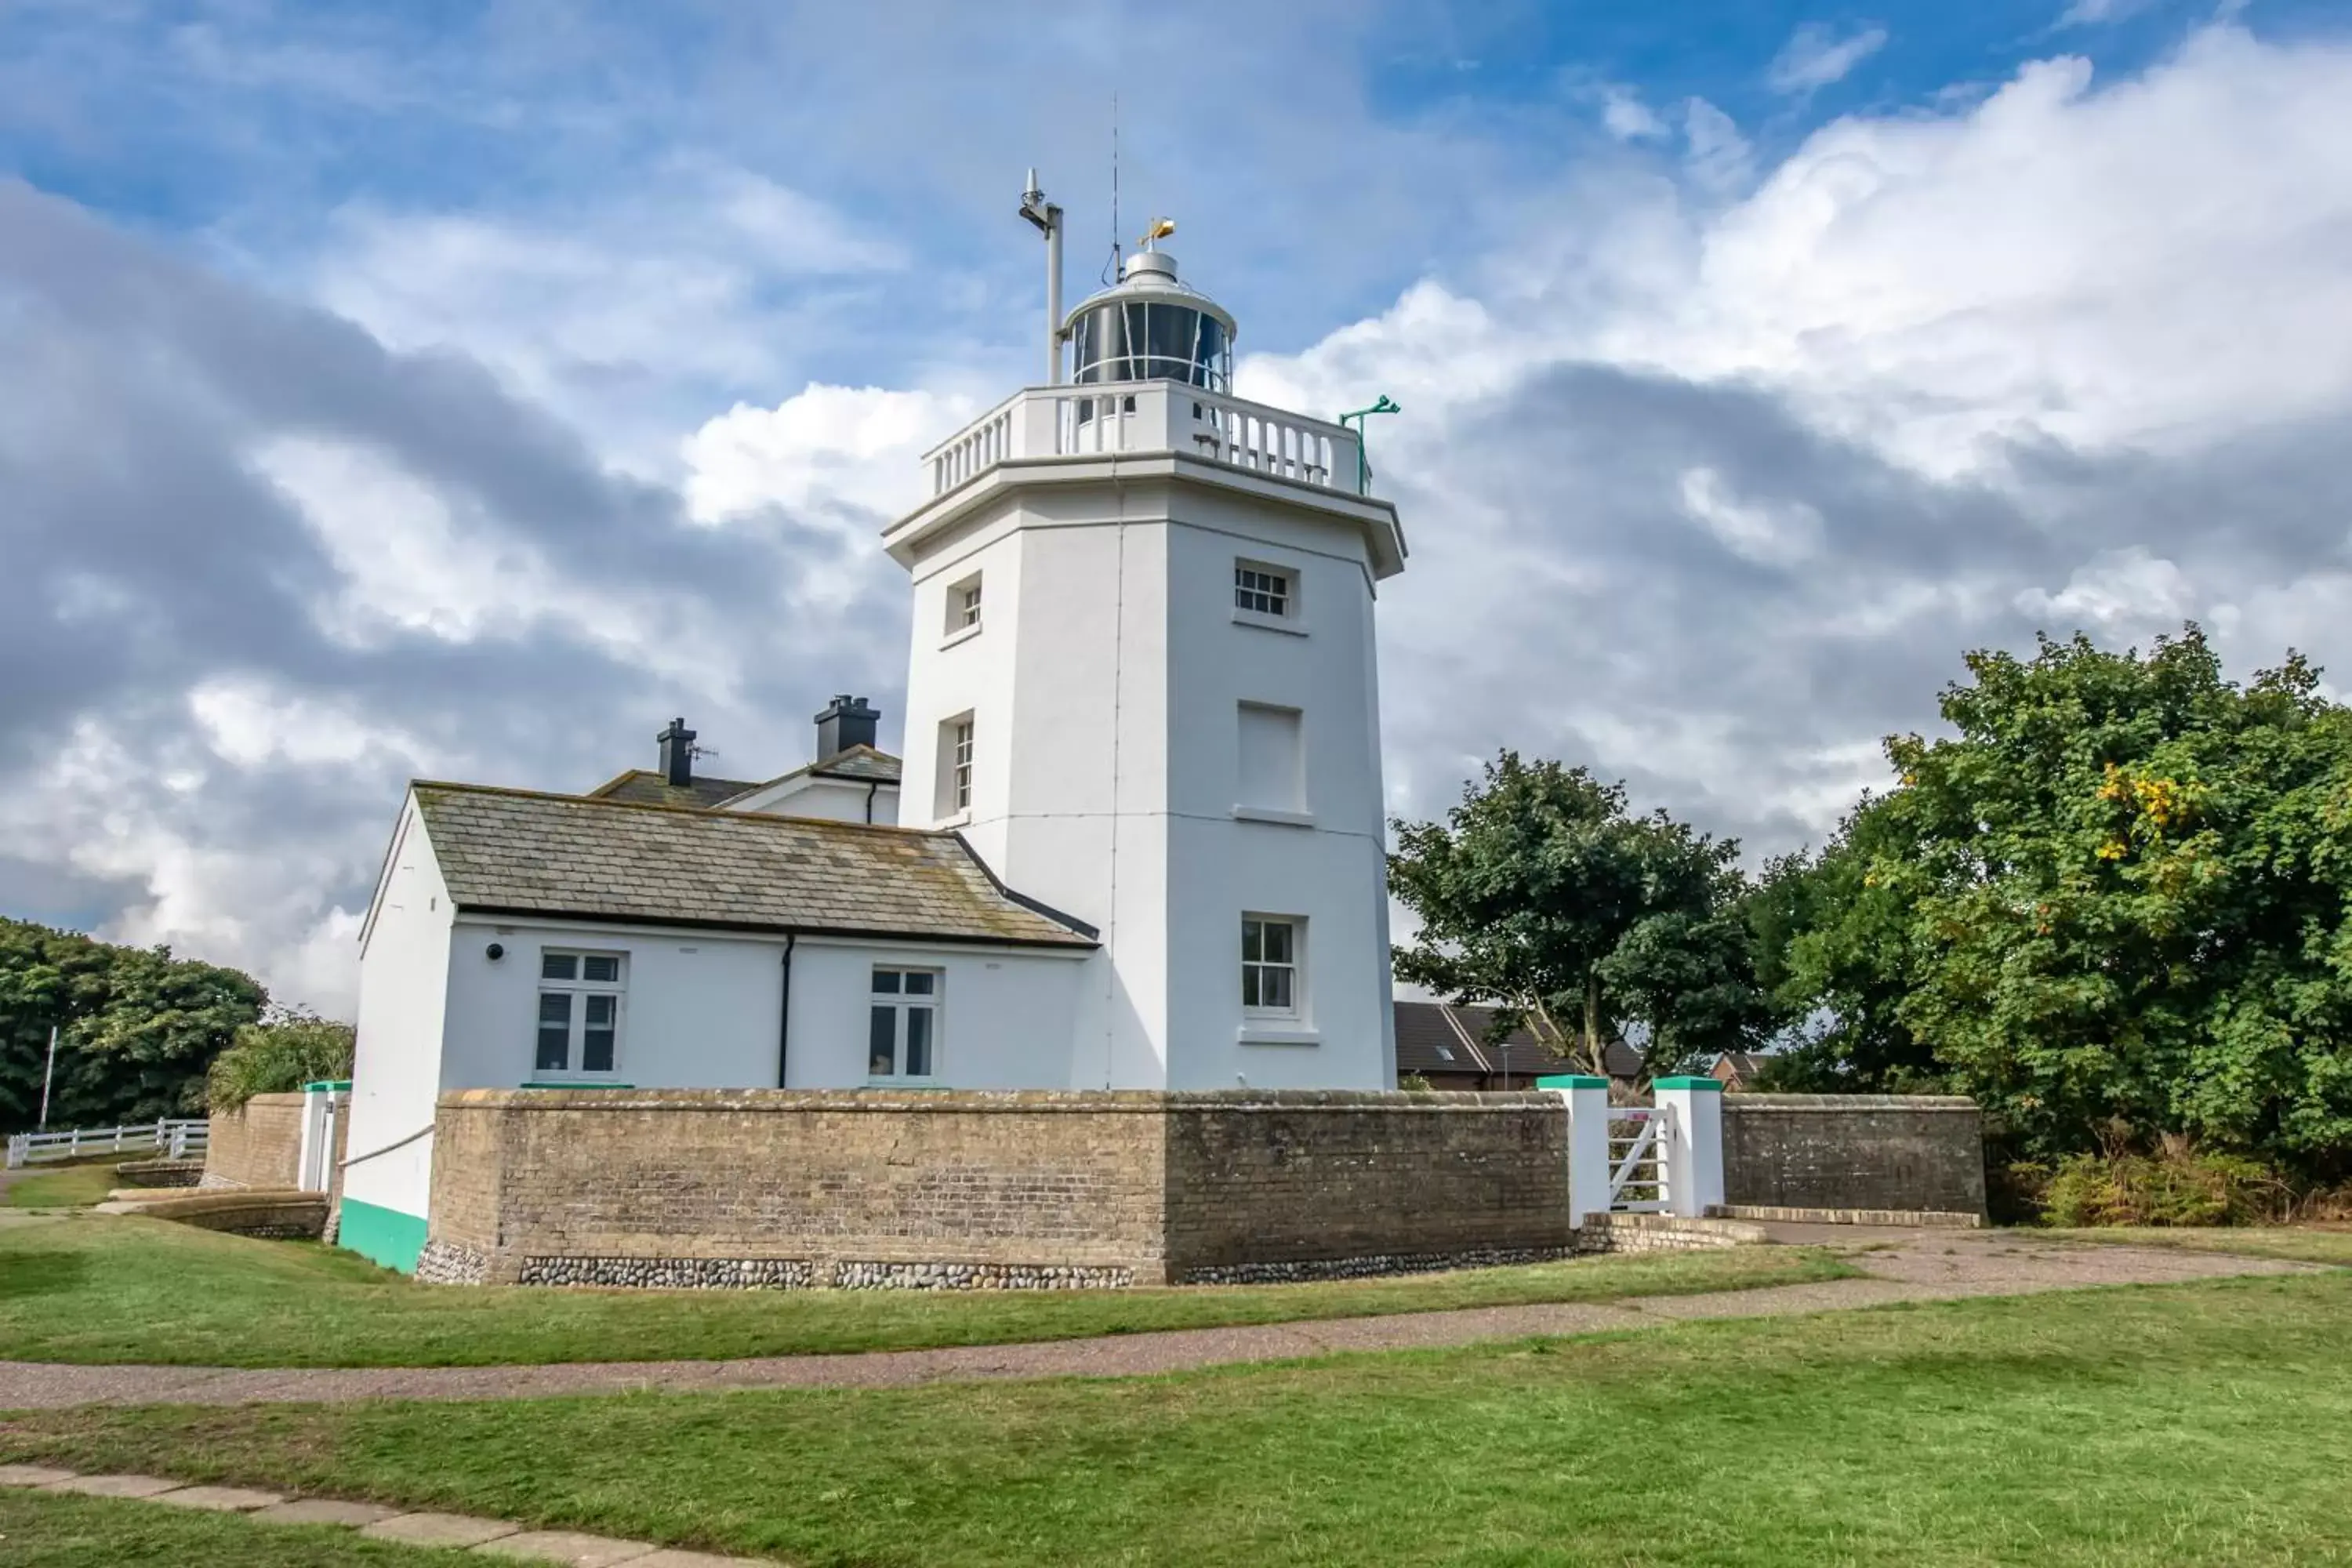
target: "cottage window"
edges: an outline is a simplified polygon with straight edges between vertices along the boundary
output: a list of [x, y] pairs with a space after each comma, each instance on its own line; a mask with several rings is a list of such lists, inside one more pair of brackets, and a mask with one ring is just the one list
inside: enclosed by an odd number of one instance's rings
[[1234, 605], [1237, 609], [1271, 617], [1286, 617], [1291, 614], [1294, 600], [1293, 579], [1289, 573], [1257, 563], [1237, 561], [1234, 569]]
[[625, 983], [625, 956], [618, 953], [543, 950], [538, 999], [534, 1071], [541, 1075], [608, 1076], [617, 1071]]
[[936, 971], [878, 966], [873, 970], [869, 1023], [869, 1079], [927, 1080], [936, 1077], [940, 973]]
[[1247, 915], [1242, 921], [1242, 996], [1244, 1013], [1255, 1016], [1297, 1016], [1298, 1010], [1299, 921], [1289, 918]]

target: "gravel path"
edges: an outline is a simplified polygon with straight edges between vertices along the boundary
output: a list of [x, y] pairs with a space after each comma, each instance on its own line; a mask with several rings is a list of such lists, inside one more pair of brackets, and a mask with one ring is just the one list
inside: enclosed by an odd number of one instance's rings
[[2037, 1240], [2012, 1232], [1771, 1226], [1774, 1240], [1848, 1249], [1865, 1278], [1735, 1291], [1638, 1298], [1605, 1304], [1543, 1304], [1126, 1335], [1026, 1344], [721, 1361], [369, 1369], [233, 1369], [0, 1363], [0, 1410], [100, 1405], [341, 1402], [373, 1398], [473, 1400], [649, 1391], [677, 1392], [794, 1387], [894, 1387], [945, 1381], [1141, 1375], [1211, 1365], [1265, 1362], [1344, 1352], [1395, 1350], [1648, 1327], [1676, 1321], [1769, 1316], [2092, 1287], [2314, 1271], [2310, 1265], [2226, 1254]]

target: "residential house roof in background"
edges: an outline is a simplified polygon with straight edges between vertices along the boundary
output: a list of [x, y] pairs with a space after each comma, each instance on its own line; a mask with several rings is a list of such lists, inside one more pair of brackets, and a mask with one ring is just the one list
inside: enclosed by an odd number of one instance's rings
[[609, 800], [630, 804], [708, 808], [761, 786], [753, 783], [711, 777], [695, 777], [687, 787], [670, 786], [665, 774], [656, 770], [632, 769], [625, 772], [589, 791], [584, 798]]
[[756, 813], [731, 812], [420, 781], [411, 785], [452, 899], [460, 909], [740, 930], [859, 934], [1072, 948], [1093, 946], [1094, 931], [1003, 889], [957, 835]]
[[[1495, 1014], [1493, 1007], [1400, 999], [1393, 1004], [1399, 1074], [1504, 1073], [1506, 1044], [1487, 1042]], [[1586, 1070], [1582, 1063], [1571, 1061], [1521, 1026], [1507, 1037], [1508, 1072], [1514, 1079], [1526, 1073], [1554, 1074]], [[1621, 1040], [1610, 1040], [1604, 1050], [1608, 1077], [1638, 1081], [1643, 1070], [1641, 1053]]]
[[739, 786], [733, 795], [711, 804], [724, 807], [803, 777], [832, 778], [896, 786], [901, 780], [902, 760], [867, 745], [854, 745], [834, 755], [762, 782]]

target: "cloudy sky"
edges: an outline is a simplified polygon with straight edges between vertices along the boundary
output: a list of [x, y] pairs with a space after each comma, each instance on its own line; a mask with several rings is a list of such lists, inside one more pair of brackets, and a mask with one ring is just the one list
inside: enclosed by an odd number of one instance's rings
[[2295, 647], [2352, 673], [2352, 26], [2318, 5], [2040, 0], [1843, 10], [1726, 0], [1591, 7], [1530, 0], [1141, 4], [314, 4], [0, 0], [0, 910], [252, 966], [283, 996], [349, 1009], [358, 919], [406, 776], [574, 789], [652, 759], [655, 730], [683, 711], [737, 777], [807, 761], [812, 714], [833, 690], [870, 692], [896, 721], [906, 634], [903, 582], [874, 535], [916, 492], [915, 454], [1034, 372], [1038, 247], [1011, 212], [1029, 164], [1070, 210], [1074, 289], [1108, 255], [1111, 98], [1119, 100], [1124, 227], [1172, 212], [1185, 269], [1240, 317], [1245, 393], [1325, 414], [1390, 393], [1407, 412], [1375, 427], [1381, 483], [1403, 507], [1414, 556], [1381, 601], [1389, 793], [1397, 812], [1433, 814], [1499, 745], [1582, 762], [1763, 853], [1816, 838], [1880, 772], [1879, 737], [1926, 726], [1963, 649], [2080, 629], [2121, 645], [2197, 617], [2242, 675]]

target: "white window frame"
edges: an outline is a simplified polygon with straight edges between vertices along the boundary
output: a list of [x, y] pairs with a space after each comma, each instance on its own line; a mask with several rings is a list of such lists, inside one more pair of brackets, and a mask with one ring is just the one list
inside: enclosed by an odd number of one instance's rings
[[[1242, 918], [1241, 994], [1244, 1017], [1255, 1020], [1297, 1020], [1305, 1017], [1306, 960], [1305, 918], [1297, 916], [1245, 911]], [[1287, 975], [1288, 1003], [1276, 1006], [1264, 1002], [1265, 978], [1275, 971]], [[1278, 928], [1287, 931], [1287, 961], [1265, 959], [1264, 934], [1268, 928]], [[1252, 958], [1252, 927], [1258, 928], [1260, 957]], [[1260, 1001], [1250, 1000], [1255, 979]]]
[[[611, 950], [554, 946], [541, 948], [540, 972], [534, 989], [534, 1013], [530, 1041], [531, 1077], [534, 1080], [595, 1082], [617, 1079], [625, 1063], [628, 953]], [[546, 1023], [542, 997], [565, 995], [567, 1035], [564, 1065], [557, 1068], [540, 1066], [541, 1036]], [[611, 998], [612, 1062], [608, 1068], [593, 1069], [585, 1066], [591, 998]], [[609, 981], [586, 979], [589, 960], [612, 960], [614, 977]], [[549, 960], [571, 959], [573, 973], [570, 978], [548, 975]]]
[[944, 755], [944, 815], [968, 816], [971, 808], [973, 763], [976, 749], [976, 721], [970, 712], [950, 721], [943, 728]]
[[1291, 564], [1237, 557], [1234, 561], [1232, 616], [1235, 623], [1295, 635], [1305, 635], [1301, 599], [1303, 573]]
[[[883, 1087], [931, 1085], [940, 1081], [943, 1033], [945, 971], [937, 967], [915, 963], [878, 962], [870, 966], [866, 1078], [867, 1084]], [[915, 1074], [905, 1071], [911, 1016], [919, 1012], [927, 1017], [929, 1057], [926, 1073]], [[873, 1026], [876, 1015], [887, 1009], [893, 1015], [890, 1072], [875, 1072]], [[911, 992], [905, 987], [908, 977], [920, 977], [929, 984], [928, 992]], [[893, 988], [886, 991], [883, 987], [885, 975], [893, 977]]]
[[974, 573], [950, 584], [945, 593], [942, 633], [944, 647], [979, 635], [983, 626], [983, 574]]

